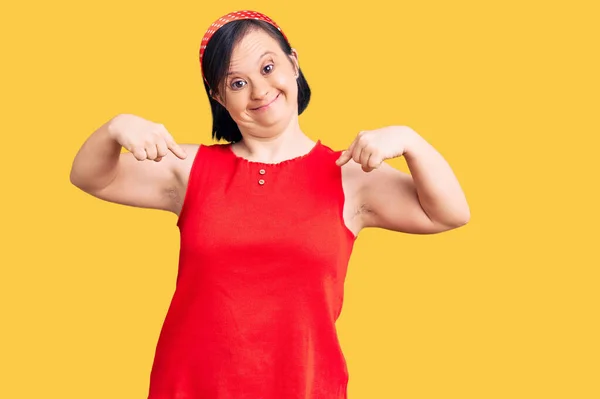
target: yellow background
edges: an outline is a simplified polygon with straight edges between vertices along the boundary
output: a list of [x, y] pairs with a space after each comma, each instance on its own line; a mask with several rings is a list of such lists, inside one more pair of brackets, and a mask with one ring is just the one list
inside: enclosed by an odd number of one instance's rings
[[[391, 399], [600, 398], [598, 187], [597, 147], [599, 142], [598, 11], [592, 1], [546, 2], [419, 1], [358, 3], [315, 1], [285, 3], [281, 1], [117, 1], [89, 2], [62, 1], [3, 4], [1, 13], [2, 172], [0, 398], [145, 399], [154, 348], [175, 284], [179, 240], [175, 215], [99, 201], [70, 185], [69, 172], [74, 155], [90, 133], [117, 113], [133, 113], [165, 125], [179, 142], [210, 143], [210, 112], [198, 69], [197, 50], [206, 27], [222, 14], [239, 9], [255, 9], [271, 16], [291, 39], [313, 92], [313, 100], [300, 121], [308, 135], [338, 150], [349, 144], [358, 132], [392, 124], [409, 125], [435, 146], [450, 162], [470, 202], [472, 218], [467, 227], [435, 236], [413, 236], [385, 231], [362, 231], [349, 267], [344, 308], [337, 325], [350, 372], [349, 399]], [[403, 158], [389, 163], [406, 170]]]

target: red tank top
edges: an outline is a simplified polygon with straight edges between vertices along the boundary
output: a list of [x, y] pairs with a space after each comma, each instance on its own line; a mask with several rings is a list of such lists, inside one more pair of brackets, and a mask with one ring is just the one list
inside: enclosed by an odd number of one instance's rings
[[183, 207], [177, 223], [181, 236], [180, 258], [175, 290], [158, 339], [150, 380], [148, 399], [347, 399], [348, 369], [338, 340], [335, 323], [342, 309], [344, 282], [355, 237], [343, 222], [344, 195], [341, 180], [341, 168], [334, 163], [340, 154], [319, 142], [305, 155], [274, 164], [249, 161], [236, 155], [229, 144], [201, 145], [192, 166]]

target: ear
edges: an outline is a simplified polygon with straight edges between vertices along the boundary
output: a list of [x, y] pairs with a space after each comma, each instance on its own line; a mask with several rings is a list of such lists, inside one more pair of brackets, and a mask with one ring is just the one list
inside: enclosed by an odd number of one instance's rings
[[292, 51], [290, 56], [289, 56], [295, 71], [295, 73], [298, 77], [299, 73], [299, 68], [300, 70], [298, 58], [298, 53], [296, 49], [292, 48]]
[[211, 98], [218, 102], [218, 103], [224, 107], [225, 107], [224, 103], [219, 95], [214, 94], [213, 90], [211, 88], [209, 92]]

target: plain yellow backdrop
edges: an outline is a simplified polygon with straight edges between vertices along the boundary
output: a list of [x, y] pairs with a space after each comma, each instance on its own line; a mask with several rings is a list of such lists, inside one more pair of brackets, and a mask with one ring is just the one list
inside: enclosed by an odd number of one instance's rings
[[[300, 64], [313, 90], [312, 101], [300, 122], [308, 135], [338, 150], [348, 145], [359, 131], [395, 124], [410, 126], [435, 146], [450, 162], [470, 202], [472, 218], [468, 226], [439, 235], [417, 236], [374, 230], [362, 231], [349, 266], [344, 307], [337, 327], [350, 372], [349, 399], [481, 399], [544, 398], [587, 399], [600, 398], [598, 185], [597, 152], [600, 114], [597, 10], [591, 1], [549, 2], [414, 1], [357, 3], [314, 1], [105, 1], [92, 3], [60, 0], [5, 4], [1, 13], [1, 161], [0, 398], [145, 399], [154, 348], [175, 285], [179, 240], [175, 216], [164, 212], [132, 208], [100, 201], [71, 186], [69, 180], [70, 165], [81, 144], [96, 128], [118, 113], [133, 113], [165, 125], [179, 142], [210, 143], [211, 117], [198, 66], [198, 46], [205, 29], [222, 14], [242, 8], [264, 12], [280, 24], [299, 53]], [[389, 163], [406, 171], [403, 158]]]

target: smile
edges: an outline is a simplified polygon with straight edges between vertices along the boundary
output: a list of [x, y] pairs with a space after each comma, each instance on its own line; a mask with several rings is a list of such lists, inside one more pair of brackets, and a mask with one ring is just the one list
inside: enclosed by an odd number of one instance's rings
[[281, 94], [280, 92], [272, 101], [267, 104], [257, 108], [251, 109], [254, 111], [263, 111], [267, 109], [278, 99]]

